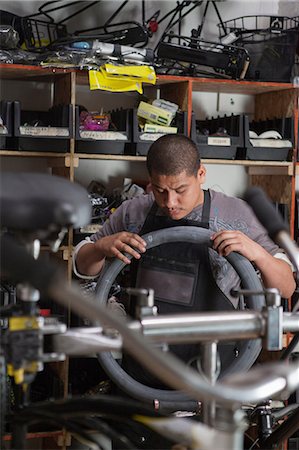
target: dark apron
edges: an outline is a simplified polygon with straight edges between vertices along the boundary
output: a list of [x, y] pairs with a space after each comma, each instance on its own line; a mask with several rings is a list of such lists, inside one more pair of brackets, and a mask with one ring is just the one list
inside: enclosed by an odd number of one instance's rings
[[[208, 245], [198, 245], [191, 243], [178, 242], [163, 244], [146, 251], [141, 260], [132, 265], [137, 287], [144, 288], [153, 288], [155, 293], [155, 304], [158, 308], [158, 314], [189, 313], [193, 311], [201, 311], [234, 310], [233, 305], [220, 289], [215, 281], [210, 264]], [[185, 219], [174, 220], [166, 216], [157, 215], [158, 206], [155, 202], [147, 216], [141, 231], [141, 235], [158, 230], [178, 226], [194, 226], [209, 229], [210, 205], [211, 201], [209, 191], [204, 191], [204, 201], [201, 223]], [[153, 387], [161, 387], [158, 381], [154, 380], [150, 374], [146, 374], [143, 368], [125, 354], [123, 364], [126, 371], [137, 380]], [[200, 354], [200, 344], [195, 344], [170, 345], [168, 349], [185, 362], [189, 362], [197, 358]]]

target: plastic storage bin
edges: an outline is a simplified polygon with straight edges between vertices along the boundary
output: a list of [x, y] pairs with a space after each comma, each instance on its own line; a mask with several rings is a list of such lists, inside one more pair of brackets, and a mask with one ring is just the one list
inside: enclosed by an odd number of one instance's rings
[[[249, 118], [245, 114], [244, 119], [244, 148], [239, 153], [239, 159], [273, 161], [291, 161], [292, 151], [294, 144], [294, 135], [293, 118], [280, 118], [258, 121], [253, 121], [249, 124]], [[263, 136], [262, 133], [272, 130], [278, 132], [282, 137], [282, 139], [252, 139], [249, 135], [249, 130], [254, 131], [259, 136]]]
[[21, 102], [14, 101], [14, 140], [15, 148], [19, 150], [35, 151], [62, 152], [69, 152], [69, 140], [72, 136], [72, 109], [71, 105], [60, 105], [54, 106], [47, 111], [35, 111], [21, 110]]
[[[165, 134], [166, 133], [150, 133], [141, 131], [138, 123], [137, 110], [138, 109], [134, 109], [133, 114], [133, 145], [131, 151], [136, 155], [143, 156], [147, 155], [149, 149], [152, 143]], [[177, 133], [182, 134], [188, 136], [187, 112], [183, 112], [179, 111], [176, 115], [172, 122], [171, 127], [177, 127]]]
[[243, 115], [233, 115], [201, 120], [196, 120], [194, 113], [192, 113], [191, 126], [191, 137], [196, 144], [201, 158], [212, 159], [236, 159], [238, 148], [243, 146], [244, 140], [244, 134], [243, 130], [244, 122]]
[[104, 131], [80, 130], [80, 117], [79, 108], [77, 105], [75, 109], [76, 125], [76, 138], [75, 151], [78, 153], [113, 154], [124, 154], [126, 146], [131, 145], [131, 127], [132, 109], [122, 109], [113, 111], [109, 113], [111, 117], [111, 121], [115, 129]]

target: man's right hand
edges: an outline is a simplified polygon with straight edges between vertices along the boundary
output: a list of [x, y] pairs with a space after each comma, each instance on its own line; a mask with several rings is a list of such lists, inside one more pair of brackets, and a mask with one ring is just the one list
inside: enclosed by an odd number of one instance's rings
[[119, 259], [126, 264], [130, 264], [130, 259], [124, 254], [126, 253], [132, 256], [137, 259], [141, 257], [140, 253], [144, 253], [146, 250], [146, 242], [137, 234], [132, 233], [124, 231], [112, 235], [103, 237], [95, 243], [99, 252], [103, 254], [104, 257], [115, 257]]

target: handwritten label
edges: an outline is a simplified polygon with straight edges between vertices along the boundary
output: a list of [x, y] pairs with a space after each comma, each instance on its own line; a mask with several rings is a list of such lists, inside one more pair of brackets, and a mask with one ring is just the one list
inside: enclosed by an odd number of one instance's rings
[[208, 137], [208, 145], [225, 146], [230, 146], [231, 144], [231, 140], [230, 138], [222, 137]]
[[95, 131], [83, 130], [85, 131], [80, 131], [80, 137], [85, 139], [102, 140], [118, 140], [127, 141], [128, 139], [126, 135], [119, 132], [107, 131]]
[[24, 126], [20, 126], [20, 134], [23, 135], [29, 136], [50, 137], [69, 137], [69, 131], [67, 128], [49, 127], [40, 127]]

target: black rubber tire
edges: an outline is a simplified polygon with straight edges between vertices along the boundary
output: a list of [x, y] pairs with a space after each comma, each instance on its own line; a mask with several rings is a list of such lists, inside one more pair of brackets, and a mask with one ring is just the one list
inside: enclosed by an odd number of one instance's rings
[[[171, 405], [192, 400], [189, 396], [179, 391], [159, 389], [152, 388], [140, 383], [125, 372], [110, 352], [103, 352], [98, 355], [99, 362], [112, 380], [124, 391], [132, 397], [150, 403], [157, 399], [170, 407]], [[181, 242], [201, 244], [211, 247], [211, 231], [198, 227], [188, 226], [186, 227], [176, 227], [160, 230], [146, 234], [142, 236], [147, 243], [147, 250], [162, 244], [174, 242]], [[232, 253], [226, 258], [236, 271], [242, 280], [242, 288], [249, 289], [255, 291], [262, 291], [263, 287], [251, 263], [244, 257], [237, 253]], [[240, 357], [235, 359], [225, 372], [221, 372], [221, 377], [236, 372], [248, 370], [253, 364], [257, 358], [261, 350], [261, 339], [243, 341], [245, 347]], [[112, 263], [105, 268], [98, 281], [96, 289], [96, 299], [101, 304], [107, 304], [109, 292], [116, 277], [125, 266], [126, 264], [116, 258]], [[251, 295], [246, 297], [247, 309], [260, 310], [264, 305], [265, 301], [263, 295]], [[133, 258], [127, 254], [129, 259]]]

